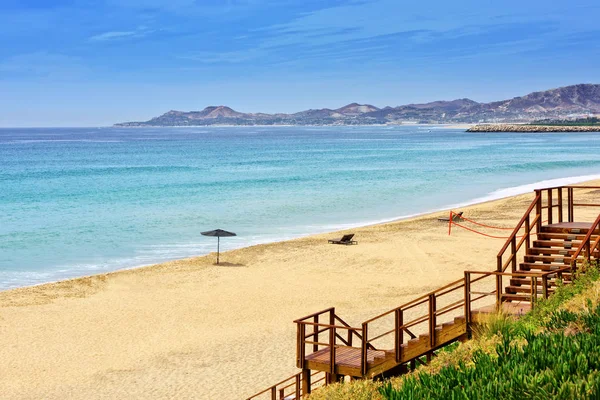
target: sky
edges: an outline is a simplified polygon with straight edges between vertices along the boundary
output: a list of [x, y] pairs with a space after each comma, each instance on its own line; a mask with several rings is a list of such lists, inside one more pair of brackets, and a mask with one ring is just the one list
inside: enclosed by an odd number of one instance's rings
[[411, 1], [401, 0], [79, 0], [0, 0], [0, 127], [49, 126], [105, 126], [124, 121], [144, 121], [173, 109], [185, 111], [200, 110], [209, 105], [227, 105], [241, 112], [293, 112], [311, 108], [337, 108], [352, 102], [372, 104], [379, 107], [467, 97], [480, 102], [507, 99], [534, 91], [581, 83], [600, 83], [600, 3], [596, 0]]

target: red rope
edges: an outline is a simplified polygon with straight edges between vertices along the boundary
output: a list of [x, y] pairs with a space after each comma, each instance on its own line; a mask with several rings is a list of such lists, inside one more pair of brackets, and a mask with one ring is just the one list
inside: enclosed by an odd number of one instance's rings
[[[507, 237], [497, 236], [486, 234], [460, 224], [456, 223], [453, 219], [454, 216], [458, 216], [459, 219], [484, 227], [495, 229], [510, 230], [514, 230], [514, 228], [497, 227], [484, 224], [471, 220], [451, 211], [450, 210], [449, 223], [449, 228], [448, 233], [450, 236], [451, 232], [452, 225], [455, 225], [467, 230], [487, 237], [499, 239], [508, 239], [512, 237], [512, 236]], [[521, 238], [526, 235], [522, 235], [520, 236], [514, 236], [517, 238]], [[528, 234], [533, 234], [533, 231]], [[547, 222], [546, 220], [541, 223]]]
[[[459, 224], [455, 222], [451, 221], [450, 224], [453, 225], [458, 226], [462, 228], [480, 235], [492, 238], [501, 239], [507, 239], [511, 238], [511, 236], [507, 237], [500, 236], [496, 236], [483, 233], [467, 227]], [[524, 235], [520, 236], [515, 236], [518, 238], [522, 238]]]
[[[500, 227], [487, 225], [482, 223], [479, 223], [470, 219], [460, 216], [461, 217], [459, 218], [464, 220], [480, 226], [494, 229], [505, 230], [514, 230], [514, 228]], [[522, 229], [524, 227], [523, 225]]]

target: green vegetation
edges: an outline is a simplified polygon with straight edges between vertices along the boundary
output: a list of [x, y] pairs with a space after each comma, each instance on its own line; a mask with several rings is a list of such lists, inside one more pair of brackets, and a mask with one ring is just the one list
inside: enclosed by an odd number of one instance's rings
[[594, 117], [587, 118], [582, 118], [570, 120], [565, 120], [557, 119], [553, 120], [549, 119], [543, 120], [538, 120], [528, 124], [531, 125], [554, 126], [596, 126], [600, 125], [600, 118]]
[[328, 400], [347, 399], [360, 400], [445, 399], [599, 399], [600, 394], [600, 274], [594, 266], [578, 276], [572, 285], [559, 285], [555, 294], [546, 300], [540, 301], [532, 312], [517, 320], [504, 315], [492, 316], [486, 326], [480, 327], [476, 333], [476, 339], [456, 345], [439, 352], [430, 364], [419, 368], [413, 373], [383, 381], [362, 381], [333, 385], [319, 390], [310, 396], [310, 400]]

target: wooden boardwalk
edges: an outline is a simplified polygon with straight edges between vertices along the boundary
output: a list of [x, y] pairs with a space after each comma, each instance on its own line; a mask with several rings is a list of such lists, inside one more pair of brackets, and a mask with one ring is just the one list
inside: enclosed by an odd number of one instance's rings
[[551, 296], [559, 281], [569, 284], [573, 273], [583, 263], [600, 258], [600, 214], [594, 222], [573, 220], [575, 207], [600, 207], [600, 204], [576, 203], [574, 192], [579, 189], [600, 189], [600, 187], [576, 186], [564, 186], [536, 190], [535, 198], [498, 254], [495, 271], [466, 271], [462, 278], [364, 322], [359, 326], [350, 326], [331, 308], [303, 317], [293, 322], [297, 325], [297, 348], [296, 363], [301, 372], [247, 399], [298, 399], [322, 385], [338, 381], [345, 376], [361, 379], [402, 374], [431, 359], [437, 350], [456, 341], [469, 338], [474, 324], [482, 322], [488, 315], [499, 312], [518, 316], [529, 312], [539, 299]]

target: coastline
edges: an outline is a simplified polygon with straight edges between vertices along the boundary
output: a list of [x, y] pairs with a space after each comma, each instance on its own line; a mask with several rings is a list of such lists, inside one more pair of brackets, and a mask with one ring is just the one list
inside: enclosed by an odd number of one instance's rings
[[[238, 247], [234, 246], [223, 252], [239, 250], [255, 246], [283, 243], [289, 241], [308, 238], [319, 235], [335, 235], [347, 230], [373, 227], [379, 225], [404, 221], [415, 218], [425, 217], [447, 211], [456, 208], [482, 204], [528, 193], [537, 188], [575, 184], [590, 181], [600, 180], [600, 174], [550, 179], [522, 185], [494, 190], [486, 195], [451, 204], [446, 204], [439, 207], [412, 214], [401, 215], [373, 220], [364, 220], [323, 226], [310, 232], [287, 236], [279, 240], [258, 240], [243, 244]], [[0, 289], [0, 294], [7, 291], [31, 287], [35, 287], [80, 279], [81, 278], [91, 278], [98, 276], [151, 267], [167, 263], [209, 256], [212, 252], [196, 254], [190, 257], [181, 257], [158, 260], [153, 262], [127, 266], [91, 274], [65, 276], [55, 280], [51, 280], [34, 284], [27, 284], [10, 288]]]
[[[342, 233], [324, 233], [282, 242], [251, 246], [222, 253], [222, 265], [214, 266], [214, 254], [132, 269], [0, 292], [0, 358], [8, 361], [0, 364], [0, 390], [10, 398], [65, 398], [65, 392], [77, 398], [149, 398], [197, 397], [206, 399], [244, 397], [294, 373], [295, 328], [291, 320], [333, 305], [350, 324], [357, 324], [364, 318], [397, 305], [460, 276], [465, 269], [494, 269], [496, 255], [503, 242], [456, 229], [448, 237], [447, 224], [436, 221], [447, 212], [438, 211], [416, 217], [351, 229], [359, 243], [356, 247], [329, 245], [326, 240]], [[513, 227], [533, 197], [532, 192], [462, 207], [466, 216], [496, 226]]]

